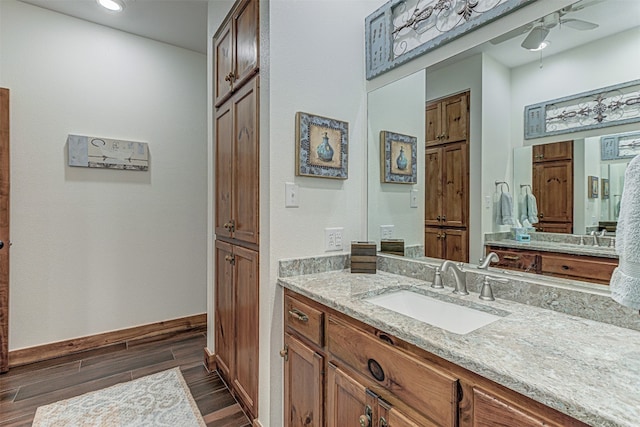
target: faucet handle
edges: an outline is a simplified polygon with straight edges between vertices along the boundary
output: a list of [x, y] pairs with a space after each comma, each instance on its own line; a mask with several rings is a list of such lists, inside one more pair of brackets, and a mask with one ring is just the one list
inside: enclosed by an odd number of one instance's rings
[[431, 288], [438, 289], [443, 289], [444, 287], [441, 274], [440, 267], [435, 267], [435, 274], [433, 283], [431, 284]]
[[460, 271], [463, 271], [464, 266], [464, 262], [460, 262], [456, 264]]
[[483, 281], [481, 291], [478, 299], [489, 301], [493, 301], [495, 300], [491, 286], [490, 281], [488, 280], [493, 280], [498, 282], [507, 283], [509, 279], [505, 279], [487, 275], [485, 275]]

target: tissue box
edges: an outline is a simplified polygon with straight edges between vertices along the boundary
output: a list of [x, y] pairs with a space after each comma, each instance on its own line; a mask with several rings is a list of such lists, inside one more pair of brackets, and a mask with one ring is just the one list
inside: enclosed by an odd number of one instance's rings
[[380, 251], [386, 253], [397, 255], [404, 256], [405, 249], [404, 244], [404, 239], [381, 239], [381, 247]]
[[526, 228], [522, 227], [514, 227], [513, 230], [515, 234], [515, 240], [521, 242], [530, 242], [530, 236], [531, 235], [527, 234]]
[[368, 273], [375, 274], [377, 265], [377, 246], [375, 242], [351, 242], [351, 273]]

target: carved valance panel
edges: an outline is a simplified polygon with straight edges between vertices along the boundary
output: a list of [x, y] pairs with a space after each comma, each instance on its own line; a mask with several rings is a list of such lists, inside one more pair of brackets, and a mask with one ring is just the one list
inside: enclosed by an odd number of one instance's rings
[[529, 139], [626, 124], [640, 121], [640, 79], [624, 83], [549, 101], [525, 107], [524, 118], [524, 138]]
[[427, 52], [447, 43], [520, 7], [535, 0], [391, 0], [367, 17], [365, 28], [366, 44], [367, 80], [372, 78]]

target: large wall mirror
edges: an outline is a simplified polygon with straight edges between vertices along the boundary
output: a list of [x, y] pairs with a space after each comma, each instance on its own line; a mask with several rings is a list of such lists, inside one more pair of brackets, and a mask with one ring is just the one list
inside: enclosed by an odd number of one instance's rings
[[[512, 194], [516, 199], [531, 170], [531, 162], [521, 163], [533, 145], [573, 140], [583, 166], [577, 167], [575, 215], [573, 233], [585, 233], [601, 221], [614, 221], [626, 161], [600, 161], [600, 139], [604, 136], [640, 131], [640, 126], [631, 124], [528, 140], [524, 139], [524, 106], [638, 79], [640, 43], [640, 2], [632, 0], [580, 1], [547, 15], [476, 47], [368, 93], [368, 239], [379, 242], [383, 236], [404, 240], [406, 247], [417, 247], [409, 253], [420, 255], [420, 246], [424, 244], [425, 190], [425, 107], [427, 102], [469, 90], [469, 189], [468, 260], [473, 263], [483, 256], [483, 234], [510, 230], [507, 226], [498, 225], [494, 219], [493, 209], [499, 191], [494, 182], [503, 181], [509, 183]], [[414, 136], [418, 138], [417, 184], [390, 184], [381, 181], [380, 130], [390, 131]], [[608, 179], [609, 199], [588, 199], [585, 182], [591, 176]], [[533, 52], [524, 48], [536, 34], [546, 34], [547, 48]]]

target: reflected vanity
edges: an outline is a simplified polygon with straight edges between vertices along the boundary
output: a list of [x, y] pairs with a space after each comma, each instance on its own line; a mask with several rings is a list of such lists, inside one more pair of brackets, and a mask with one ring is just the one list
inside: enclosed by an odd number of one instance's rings
[[[424, 255], [425, 193], [432, 189], [425, 188], [425, 106], [429, 101], [470, 90], [469, 257], [472, 262], [483, 257], [486, 243], [496, 249], [516, 251], [523, 248], [504, 246], [504, 240], [510, 236], [510, 227], [494, 224], [495, 181], [505, 181], [510, 184], [517, 217], [517, 200], [532, 184], [532, 146], [572, 140], [574, 146], [572, 230], [567, 233], [535, 232], [528, 249], [536, 261], [520, 270], [585, 281], [585, 277], [576, 275], [575, 271], [603, 272], [594, 283], [607, 284], [610, 272], [617, 263], [614, 247], [616, 214], [622, 188], [625, 166], [629, 159], [601, 160], [602, 140], [611, 136], [637, 132], [639, 125], [628, 124], [524, 140], [523, 113], [527, 105], [635, 79], [630, 70], [637, 66], [627, 53], [640, 50], [640, 28], [636, 20], [626, 18], [634, 12], [615, 10], [624, 6], [595, 3], [574, 14], [578, 18], [598, 23], [598, 28], [581, 32], [557, 26], [550, 31], [552, 46], [543, 52], [529, 53], [520, 46], [523, 36], [507, 37], [487, 43], [372, 91], [368, 95], [368, 240], [380, 242], [381, 230], [385, 228], [387, 237], [405, 240], [405, 256], [419, 258]], [[418, 137], [417, 184], [403, 185], [381, 182], [379, 135], [384, 130]], [[598, 177], [597, 198], [587, 196], [588, 177]], [[594, 246], [591, 231], [607, 229], [605, 236], [595, 236], [600, 245]], [[626, 63], [628, 67], [612, 67], [612, 63]], [[498, 240], [503, 240], [503, 247], [495, 245]], [[522, 255], [506, 254], [507, 259]]]

